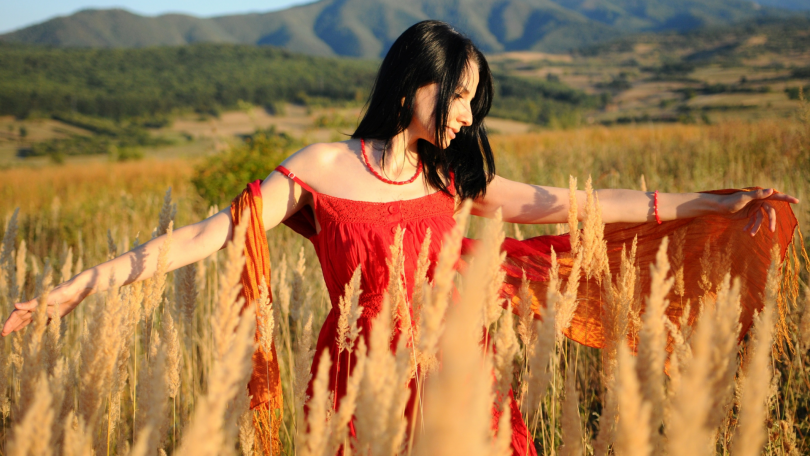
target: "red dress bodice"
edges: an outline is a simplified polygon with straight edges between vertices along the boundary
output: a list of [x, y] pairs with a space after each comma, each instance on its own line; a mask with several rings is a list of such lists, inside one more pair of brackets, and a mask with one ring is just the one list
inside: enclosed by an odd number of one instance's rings
[[[455, 199], [442, 191], [414, 199], [382, 203], [350, 200], [319, 193], [304, 183], [286, 168], [279, 166], [276, 170], [293, 179], [313, 195], [313, 207], [306, 210], [312, 212], [295, 214], [288, 223], [292, 228], [306, 236], [312, 243], [318, 256], [334, 312], [340, 299], [357, 266], [361, 268], [361, 290], [360, 303], [364, 308], [363, 318], [373, 318], [379, 310], [383, 295], [388, 285], [388, 270], [385, 260], [389, 255], [397, 228], [403, 228], [403, 250], [405, 261], [405, 280], [409, 299], [413, 290], [413, 278], [420, 249], [428, 228], [432, 234], [430, 249], [431, 265], [436, 261], [444, 234], [454, 226]], [[315, 218], [321, 231], [315, 232]], [[432, 280], [432, 266], [428, 273], [428, 279]]]

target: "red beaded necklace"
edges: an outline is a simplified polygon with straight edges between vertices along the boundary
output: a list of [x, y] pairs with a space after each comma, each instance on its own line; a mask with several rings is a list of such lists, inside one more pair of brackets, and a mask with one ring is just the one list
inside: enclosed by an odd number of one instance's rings
[[422, 170], [422, 165], [421, 160], [417, 166], [416, 172], [413, 177], [408, 180], [404, 181], [393, 181], [386, 178], [381, 175], [374, 170], [370, 163], [366, 153], [365, 146], [365, 142], [363, 138], [361, 138], [361, 150], [363, 159], [365, 164], [371, 173], [377, 177], [377, 178], [386, 183], [396, 185], [403, 185], [408, 184], [413, 182], [417, 179], [420, 174]]

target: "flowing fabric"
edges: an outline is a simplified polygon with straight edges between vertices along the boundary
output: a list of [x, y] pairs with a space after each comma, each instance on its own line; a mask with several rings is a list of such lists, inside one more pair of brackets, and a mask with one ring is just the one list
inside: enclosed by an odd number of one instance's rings
[[[369, 336], [373, 319], [379, 313], [388, 278], [386, 260], [398, 226], [404, 229], [403, 251], [406, 277], [413, 277], [421, 244], [429, 229], [437, 242], [454, 226], [455, 199], [450, 195], [438, 193], [411, 200], [377, 203], [350, 200], [318, 193], [281, 165], [276, 170], [295, 181], [313, 195], [313, 207], [307, 206], [283, 222], [311, 241], [319, 258], [332, 305], [318, 338], [314, 360], [327, 351], [331, 359], [329, 389], [335, 393], [335, 406], [345, 393], [350, 367], [357, 364], [353, 354], [339, 349], [337, 337], [338, 305], [339, 299], [357, 267], [361, 267], [360, 303], [364, 311], [357, 323], [363, 338]], [[670, 242], [670, 254], [682, 247], [685, 290], [683, 297], [670, 293], [667, 314], [676, 325], [687, 301], [693, 303], [689, 324], [693, 323], [699, 311], [698, 301], [705, 291], [699, 285], [702, 272], [716, 285], [726, 271], [742, 280], [742, 337], [751, 325], [754, 312], [762, 308], [762, 298], [772, 245], [777, 244], [783, 259], [798, 224], [788, 203], [772, 202], [777, 214], [777, 228], [775, 234], [763, 227], [754, 238], [742, 230], [747, 221], [727, 216], [714, 215], [654, 224], [607, 224], [604, 232], [611, 271], [618, 271], [623, 247], [629, 247], [635, 237], [638, 242], [637, 261], [641, 296], [649, 293], [650, 281], [649, 265], [653, 262], [661, 240], [666, 236], [682, 242]], [[566, 281], [573, 262], [568, 235], [536, 237], [520, 241], [508, 237], [502, 246], [508, 256], [503, 266], [507, 274], [501, 293], [516, 304], [516, 295], [525, 274], [537, 299], [533, 309], [538, 319], [545, 300], [552, 249], [557, 253], [561, 279]], [[255, 181], [231, 205], [235, 221], [245, 207], [251, 208], [246, 250], [247, 262], [242, 281], [246, 302], [257, 299], [259, 283], [263, 277], [269, 284], [269, 264], [266, 240], [261, 220], [260, 181]], [[566, 335], [573, 340], [592, 347], [601, 347], [603, 343], [600, 290], [594, 279], [582, 278], [578, 290], [578, 307]], [[277, 359], [275, 353], [254, 355], [254, 370], [249, 387], [254, 411], [283, 409]], [[510, 389], [509, 400], [512, 416], [512, 451], [514, 455], [536, 455], [534, 447], [526, 444], [528, 431]], [[274, 450], [278, 447], [278, 432], [281, 416], [270, 414], [271, 424], [262, 428], [270, 431]], [[427, 280], [432, 279], [441, 243], [431, 241], [429, 256], [431, 263]], [[464, 239], [462, 253], [474, 251], [476, 240]], [[713, 265], [706, 272], [701, 268], [701, 258]], [[409, 300], [413, 292], [413, 283], [405, 282]], [[719, 190], [710, 193], [728, 194], [741, 190]], [[311, 368], [313, 380], [317, 373], [317, 362]], [[497, 424], [497, 409], [493, 407], [493, 424]]]
[[[751, 326], [754, 314], [762, 309], [767, 272], [771, 262], [771, 247], [777, 244], [780, 262], [784, 260], [793, 239], [797, 221], [789, 203], [774, 201], [769, 203], [776, 209], [777, 224], [775, 232], [771, 232], [765, 223], [754, 237], [743, 230], [749, 220], [725, 215], [713, 215], [656, 223], [627, 224], [623, 223], [606, 224], [604, 232], [610, 268], [614, 275], [620, 270], [622, 248], [629, 248], [637, 237], [638, 296], [648, 296], [650, 291], [650, 265], [654, 264], [657, 251], [663, 238], [669, 237], [668, 255], [672, 260], [680, 250], [682, 257], [684, 291], [682, 296], [677, 294], [675, 286], [666, 297], [671, 302], [665, 313], [676, 326], [688, 302], [691, 310], [687, 324], [692, 325], [699, 314], [701, 296], [713, 297], [726, 272], [741, 280], [741, 329], [739, 340], [743, 338]], [[549, 274], [551, 246], [557, 255], [561, 281], [567, 281], [573, 261], [568, 235], [556, 236], [542, 236], [520, 241], [508, 238], [503, 247], [508, 254], [504, 267], [508, 274], [501, 292], [516, 304], [518, 291], [525, 271], [532, 290], [538, 301], [533, 309], [539, 318], [539, 305], [544, 306]], [[581, 275], [578, 290], [578, 305], [566, 336], [584, 345], [599, 348], [603, 347], [601, 287], [593, 277], [589, 280]], [[714, 194], [731, 194], [742, 190], [730, 189], [707, 192]], [[779, 315], [784, 316], [784, 300], [780, 293], [779, 301]], [[467, 240], [466, 249], [473, 248], [472, 243]], [[643, 313], [644, 299], [638, 299]], [[782, 282], [791, 281], [787, 274]]]
[[[251, 397], [250, 407], [254, 415], [254, 425], [257, 441], [266, 455], [281, 455], [281, 446], [279, 431], [283, 417], [283, 401], [278, 360], [276, 355], [275, 342], [271, 346], [271, 353], [265, 353], [259, 343], [252, 357], [253, 370], [248, 386], [248, 393]], [[242, 287], [240, 293], [246, 306], [257, 301], [260, 293], [259, 289], [263, 282], [270, 289], [270, 270], [269, 251], [262, 216], [262, 200], [260, 188], [261, 181], [254, 181], [231, 203], [231, 213], [234, 225], [248, 223], [245, 244], [245, 254], [246, 262], [240, 281]], [[242, 221], [242, 214], [249, 209], [248, 219]], [[258, 323], [255, 341], [259, 341]]]

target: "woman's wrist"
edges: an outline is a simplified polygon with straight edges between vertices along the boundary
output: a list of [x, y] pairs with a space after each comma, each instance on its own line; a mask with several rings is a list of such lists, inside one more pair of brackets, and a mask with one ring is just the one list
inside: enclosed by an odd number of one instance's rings
[[733, 213], [736, 202], [739, 199], [733, 194], [724, 195], [714, 194], [707, 194], [707, 196], [712, 197], [715, 201], [715, 206], [714, 213], [717, 214], [725, 215]]

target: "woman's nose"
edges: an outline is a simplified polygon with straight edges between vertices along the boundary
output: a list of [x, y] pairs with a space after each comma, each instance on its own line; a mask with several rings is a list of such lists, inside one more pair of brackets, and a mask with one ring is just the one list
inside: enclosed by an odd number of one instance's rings
[[471, 126], [473, 118], [470, 105], [464, 102], [458, 117], [458, 121], [464, 126]]

